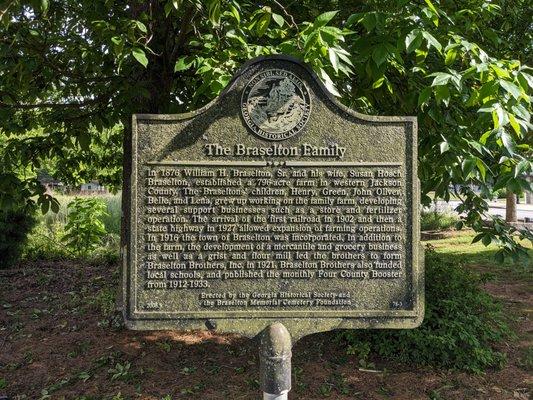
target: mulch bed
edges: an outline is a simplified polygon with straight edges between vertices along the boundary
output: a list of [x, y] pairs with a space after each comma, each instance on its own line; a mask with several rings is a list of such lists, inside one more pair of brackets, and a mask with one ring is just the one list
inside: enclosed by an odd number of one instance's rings
[[[70, 262], [26, 263], [14, 269], [0, 270], [0, 398], [5, 395], [9, 399], [148, 399], [152, 400], [169, 399], [259, 399], [257, 342], [242, 337], [204, 332], [182, 332], [166, 331], [144, 332], [128, 331], [120, 327], [119, 319], [108, 312], [112, 290], [118, 283], [117, 266], [95, 265], [82, 265]], [[523, 286], [511, 282], [486, 287], [502, 298], [516, 318], [519, 339], [504, 345], [510, 361], [504, 369], [479, 375], [392, 364], [383, 360], [374, 360], [375, 370], [360, 370], [356, 357], [346, 355], [346, 349], [336, 340], [333, 332], [308, 336], [298, 342], [293, 350], [293, 388], [290, 399], [403, 399], [407, 400], [424, 399], [480, 399], [487, 400], [528, 399], [533, 379], [521, 359], [525, 347], [531, 345], [531, 323], [532, 295], [525, 295]]]

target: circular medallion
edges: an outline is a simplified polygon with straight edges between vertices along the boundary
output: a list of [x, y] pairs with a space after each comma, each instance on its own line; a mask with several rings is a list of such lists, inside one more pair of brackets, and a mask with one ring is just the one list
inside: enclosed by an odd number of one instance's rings
[[270, 69], [259, 73], [250, 80], [243, 91], [241, 102], [241, 110], [244, 120], [250, 129], [257, 135], [268, 140], [278, 141], [287, 139], [297, 134], [305, 125], [309, 118], [311, 105], [309, 91], [304, 82], [291, 72], [279, 69]]

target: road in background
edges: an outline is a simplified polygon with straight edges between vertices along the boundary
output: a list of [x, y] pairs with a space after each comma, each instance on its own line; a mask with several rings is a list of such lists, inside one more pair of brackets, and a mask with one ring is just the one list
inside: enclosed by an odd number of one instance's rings
[[[525, 222], [533, 222], [533, 204], [517, 204], [516, 208], [517, 210], [517, 220]], [[489, 202], [489, 214], [495, 216], [500, 216], [505, 218], [505, 202]], [[447, 203], [443, 201], [437, 201], [437, 210], [441, 211], [445, 211], [454, 212], [455, 208], [461, 203], [455, 200], [451, 200]]]

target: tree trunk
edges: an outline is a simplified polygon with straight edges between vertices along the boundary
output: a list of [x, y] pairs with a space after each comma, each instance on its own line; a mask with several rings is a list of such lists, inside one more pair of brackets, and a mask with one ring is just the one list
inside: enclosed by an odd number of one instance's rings
[[506, 203], [506, 222], [517, 222], [516, 198], [516, 194], [513, 193], [509, 191], [507, 192]]

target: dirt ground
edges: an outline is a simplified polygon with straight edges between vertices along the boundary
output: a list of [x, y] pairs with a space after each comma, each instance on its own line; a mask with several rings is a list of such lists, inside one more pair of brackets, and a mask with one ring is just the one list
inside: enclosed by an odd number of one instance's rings
[[[74, 264], [67, 262], [41, 262], [22, 265], [16, 269], [0, 270], [0, 399], [111, 399], [115, 400], [128, 399], [259, 399], [257, 344], [251, 340], [232, 335], [162, 331], [152, 332], [135, 332], [122, 329], [118, 318], [113, 319], [114, 285], [119, 282], [115, 266]], [[393, 364], [374, 358], [375, 370], [360, 369], [354, 356], [348, 356], [342, 344], [335, 340], [335, 332], [311, 335], [298, 342], [293, 350], [293, 388], [290, 399], [432, 399], [484, 399], [529, 399], [533, 378], [523, 359], [527, 345], [531, 347], [533, 295], [527, 286], [515, 281], [486, 284], [486, 289], [504, 301], [508, 312], [514, 316], [513, 328], [518, 331], [518, 339], [504, 344], [509, 360], [505, 368], [478, 375]]]

